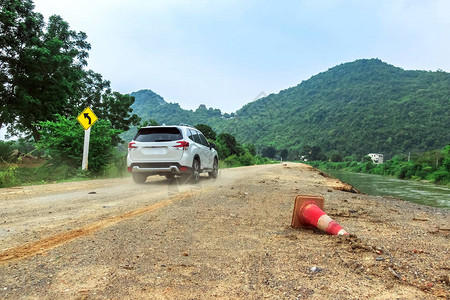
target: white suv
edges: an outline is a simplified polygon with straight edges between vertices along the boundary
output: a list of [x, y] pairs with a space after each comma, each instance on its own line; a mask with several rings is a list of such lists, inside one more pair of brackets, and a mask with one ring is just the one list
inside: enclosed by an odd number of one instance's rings
[[204, 172], [208, 172], [210, 177], [217, 178], [218, 174], [218, 155], [214, 144], [210, 144], [201, 132], [191, 126], [182, 125], [178, 126], [152, 126], [140, 128], [133, 140], [129, 143], [128, 148], [127, 163], [128, 171], [132, 173], [133, 179], [136, 183], [144, 183], [149, 175], [158, 175], [165, 176], [169, 179], [179, 175], [191, 180], [194, 184], [198, 182], [200, 173]]

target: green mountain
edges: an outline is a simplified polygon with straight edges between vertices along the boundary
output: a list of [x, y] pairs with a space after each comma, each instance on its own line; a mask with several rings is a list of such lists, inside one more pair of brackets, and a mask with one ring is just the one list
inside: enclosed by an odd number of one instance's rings
[[209, 123], [209, 118], [216, 118], [220, 119], [223, 117], [221, 110], [211, 108], [207, 109], [205, 105], [200, 105], [196, 111], [182, 109], [178, 103], [168, 103], [160, 96], [150, 90], [139, 90], [141, 91], [131, 93], [130, 95], [135, 97], [135, 102], [131, 107], [133, 108], [133, 112], [140, 116], [144, 120], [154, 119], [159, 123], [172, 124], [186, 123], [188, 124]]
[[408, 71], [388, 64], [376, 59], [364, 59], [339, 65], [312, 77], [295, 86], [245, 105], [233, 115], [222, 114], [220, 110], [208, 108], [202, 105], [195, 111], [182, 109], [178, 104], [165, 102], [160, 96], [148, 90], [131, 93], [137, 99], [133, 107], [134, 111], [145, 120], [154, 119], [160, 123], [173, 124], [183, 123], [196, 124], [201, 123], [209, 125], [218, 132], [228, 132], [236, 136], [241, 143], [254, 143], [260, 151], [263, 147], [273, 146], [279, 151], [287, 149], [294, 160], [298, 156], [305, 145], [318, 146], [325, 152], [337, 152], [343, 155], [357, 154], [361, 155], [373, 152], [391, 155], [410, 152], [420, 152], [441, 148], [450, 142], [450, 72]]

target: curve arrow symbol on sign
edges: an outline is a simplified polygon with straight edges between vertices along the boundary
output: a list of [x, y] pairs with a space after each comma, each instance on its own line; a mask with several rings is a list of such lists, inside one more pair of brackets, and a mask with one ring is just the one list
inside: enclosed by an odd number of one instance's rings
[[87, 118], [89, 123], [88, 122], [89, 126], [91, 123], [91, 119], [89, 115], [89, 113], [84, 113], [84, 118]]

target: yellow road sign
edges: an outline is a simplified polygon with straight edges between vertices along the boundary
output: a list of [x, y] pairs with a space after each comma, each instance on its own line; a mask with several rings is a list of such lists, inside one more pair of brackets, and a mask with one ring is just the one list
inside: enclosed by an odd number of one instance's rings
[[82, 126], [83, 126], [85, 130], [89, 129], [98, 119], [97, 117], [92, 110], [88, 107], [84, 109], [77, 118], [77, 119]]

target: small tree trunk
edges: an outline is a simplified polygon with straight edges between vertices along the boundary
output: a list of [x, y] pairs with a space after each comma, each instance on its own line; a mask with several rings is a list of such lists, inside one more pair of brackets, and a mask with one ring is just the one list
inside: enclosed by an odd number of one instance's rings
[[38, 130], [33, 128], [32, 130], [32, 134], [33, 138], [36, 143], [40, 140], [41, 134], [37, 131]]

